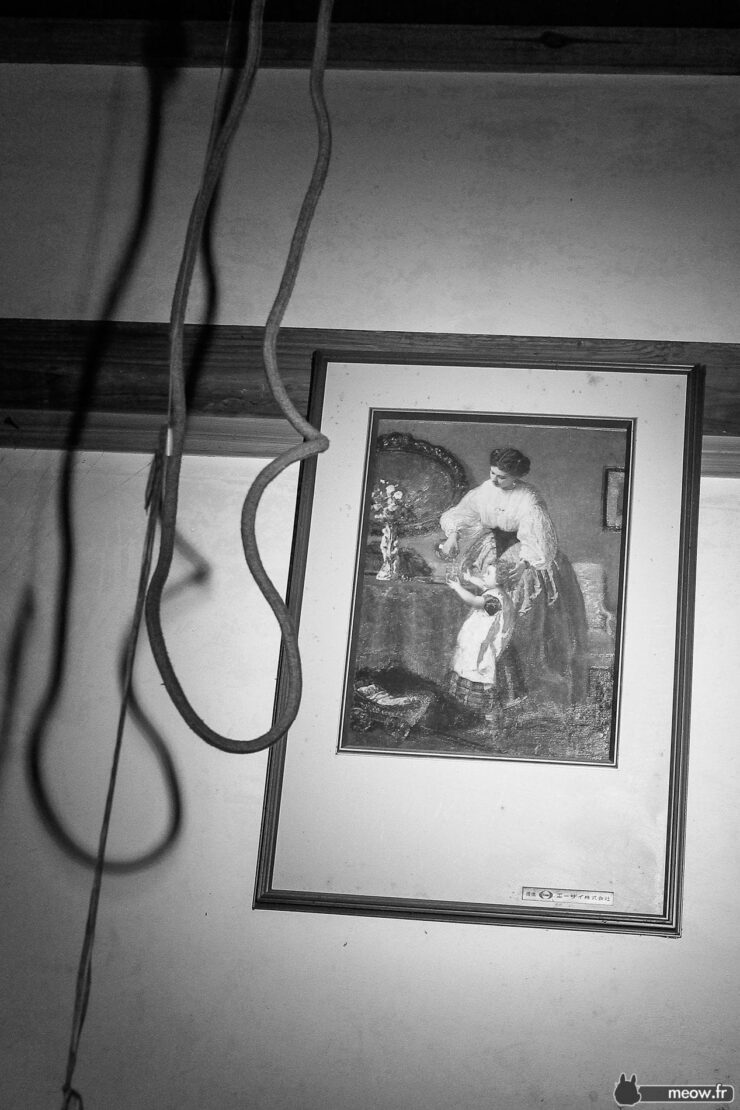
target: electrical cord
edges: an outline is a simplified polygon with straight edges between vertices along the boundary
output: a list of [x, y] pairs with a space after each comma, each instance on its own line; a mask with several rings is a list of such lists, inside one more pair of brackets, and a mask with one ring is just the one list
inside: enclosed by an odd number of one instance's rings
[[[75, 1001], [63, 1092], [63, 1110], [84, 1110], [82, 1097], [72, 1084], [91, 989], [92, 959], [102, 878], [105, 868], [122, 870], [141, 865], [141, 861], [106, 863], [106, 848], [125, 722], [130, 711], [151, 737], [152, 727], [133, 692], [133, 667], [142, 619], [146, 619], [152, 651], [168, 694], [186, 722], [206, 742], [224, 751], [244, 753], [262, 750], [282, 737], [295, 719], [301, 699], [302, 680], [297, 631], [292, 617], [265, 571], [254, 532], [259, 501], [270, 482], [294, 462], [311, 460], [330, 446], [327, 438], [296, 411], [280, 378], [276, 352], [279, 327], [292, 292], [312, 220], [327, 175], [331, 148], [331, 131], [323, 90], [333, 0], [321, 0], [310, 82], [311, 96], [319, 133], [319, 148], [311, 180], [304, 198], [277, 295], [266, 324], [263, 351], [266, 376], [275, 400], [293, 427], [304, 437], [304, 443], [280, 455], [263, 469], [244, 500], [241, 522], [242, 541], [247, 564], [281, 627], [289, 688], [273, 726], [261, 736], [247, 741], [232, 740], [215, 732], [197, 715], [187, 699], [172, 666], [162, 631], [161, 610], [178, 536], [176, 527], [179, 483], [187, 420], [185, 377], [183, 366], [183, 333], [188, 294], [205, 223], [233, 136], [253, 87], [260, 56], [264, 0], [254, 0], [250, 12], [247, 56], [232, 103], [219, 126], [224, 104], [222, 80], [218, 87], [202, 182], [191, 213], [173, 299], [170, 326], [170, 393], [169, 418], [153, 462], [147, 494], [148, 517], [135, 608], [120, 666], [122, 693], [114, 750], [76, 984]], [[34, 783], [36, 800], [47, 823], [70, 853], [90, 863], [91, 856], [71, 839], [54, 814], [39, 781]], [[181, 807], [174, 770], [166, 747], [154, 746], [166, 774], [171, 771], [175, 789], [172, 823], [164, 844], [146, 857], [163, 852], [180, 825]], [[160, 546], [156, 568], [150, 578], [157, 518], [160, 522]], [[30, 771], [41, 773], [38, 749]]]
[[74, 1104], [82, 1110], [83, 1104], [81, 1095], [72, 1085], [78, 1050], [87, 1010], [91, 987], [92, 959], [102, 878], [105, 867], [105, 855], [131, 686], [136, 650], [142, 618], [146, 589], [151, 563], [157, 515], [156, 503], [150, 504], [134, 612], [128, 635], [122, 675], [122, 693], [112, 763], [100, 833], [83, 943], [78, 969], [72, 1025], [65, 1078], [62, 1090], [64, 1098], [61, 1110], [69, 1110]]
[[312, 176], [302, 204], [279, 289], [266, 324], [263, 351], [266, 376], [276, 402], [293, 427], [304, 437], [304, 442], [278, 456], [262, 470], [248, 492], [243, 505], [241, 521], [242, 544], [248, 567], [281, 628], [285, 683], [277, 717], [266, 733], [249, 740], [235, 740], [217, 733], [196, 713], [182, 688], [169, 655], [162, 628], [161, 603], [173, 556], [181, 466], [187, 419], [183, 365], [183, 331], [187, 300], [204, 221], [229, 148], [252, 88], [259, 60], [264, 0], [256, 0], [250, 12], [248, 56], [230, 110], [211, 147], [200, 188], [192, 210], [174, 294], [170, 323], [170, 408], [162, 495], [160, 549], [147, 594], [145, 614], [152, 652], [168, 694], [188, 726], [208, 744], [228, 753], [245, 754], [265, 749], [283, 737], [297, 715], [302, 693], [301, 665], [296, 626], [292, 616], [266, 572], [260, 556], [255, 533], [256, 514], [262, 495], [271, 482], [293, 463], [308, 461], [327, 449], [330, 441], [296, 411], [280, 378], [276, 353], [278, 331], [294, 286], [313, 217], [328, 171], [331, 148], [331, 132], [323, 85], [333, 0], [321, 0], [310, 80], [310, 92], [320, 141]]

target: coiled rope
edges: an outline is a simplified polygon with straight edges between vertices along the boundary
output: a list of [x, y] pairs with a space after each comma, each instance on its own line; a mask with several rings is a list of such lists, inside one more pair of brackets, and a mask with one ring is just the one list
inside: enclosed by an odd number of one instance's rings
[[146, 596], [145, 615], [152, 652], [167, 692], [186, 723], [203, 741], [227, 753], [244, 754], [266, 749], [283, 736], [296, 718], [302, 694], [301, 666], [295, 621], [263, 567], [256, 540], [255, 525], [260, 499], [270, 483], [292, 464], [313, 458], [328, 448], [330, 441], [295, 409], [280, 377], [277, 359], [277, 334], [294, 286], [312, 220], [327, 176], [331, 150], [331, 131], [323, 87], [333, 0], [321, 0], [310, 77], [310, 93], [320, 141], [312, 176], [304, 197], [278, 291], [266, 323], [263, 347], [264, 368], [273, 397], [292, 426], [304, 437], [304, 442], [282, 453], [263, 468], [246, 495], [241, 514], [241, 538], [247, 565], [281, 628], [286, 681], [279, 711], [271, 727], [259, 737], [240, 741], [219, 734], [200, 717], [190, 703], [175, 672], [164, 637], [161, 618], [162, 595], [172, 563], [180, 477], [187, 418], [183, 364], [183, 330], [188, 296], [204, 222], [232, 139], [252, 88], [259, 60], [264, 0], [256, 0], [250, 13], [248, 53], [245, 66], [229, 112], [214, 141], [191, 214], [174, 295], [170, 323], [170, 408], [164, 464], [159, 557]]

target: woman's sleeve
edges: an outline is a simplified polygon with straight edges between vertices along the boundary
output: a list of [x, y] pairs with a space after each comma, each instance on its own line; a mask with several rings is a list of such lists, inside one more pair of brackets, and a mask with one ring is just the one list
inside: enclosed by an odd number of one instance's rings
[[460, 530], [480, 526], [481, 518], [475, 496], [476, 491], [472, 490], [464, 496], [458, 504], [442, 514], [440, 518], [440, 526], [447, 537]]
[[524, 507], [517, 532], [517, 537], [521, 545], [521, 557], [537, 569], [544, 569], [550, 566], [557, 554], [558, 542], [554, 526], [544, 503], [536, 495], [531, 494]]

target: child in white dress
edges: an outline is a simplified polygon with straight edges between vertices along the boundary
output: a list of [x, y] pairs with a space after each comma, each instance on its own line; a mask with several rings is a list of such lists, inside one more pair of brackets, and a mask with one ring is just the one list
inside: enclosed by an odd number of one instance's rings
[[509, 595], [499, 583], [499, 576], [496, 563], [491, 563], [481, 573], [479, 578], [471, 576], [468, 581], [482, 592], [475, 593], [463, 586], [457, 578], [448, 579], [448, 585], [472, 609], [459, 630], [447, 682], [447, 690], [456, 701], [482, 715], [489, 721], [493, 721], [496, 701], [497, 662], [510, 640], [514, 629], [516, 615], [514, 605]]

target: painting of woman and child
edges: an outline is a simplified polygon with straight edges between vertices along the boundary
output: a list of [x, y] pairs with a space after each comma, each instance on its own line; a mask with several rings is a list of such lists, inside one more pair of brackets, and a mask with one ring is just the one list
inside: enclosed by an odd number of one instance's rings
[[[363, 513], [339, 750], [463, 757], [610, 764], [616, 762], [618, 723], [619, 627], [626, 559], [631, 428], [628, 421], [560, 418], [384, 413], [374, 415], [370, 434]], [[606, 473], [618, 473], [624, 482], [625, 507], [618, 528], [605, 525], [604, 504]]]

